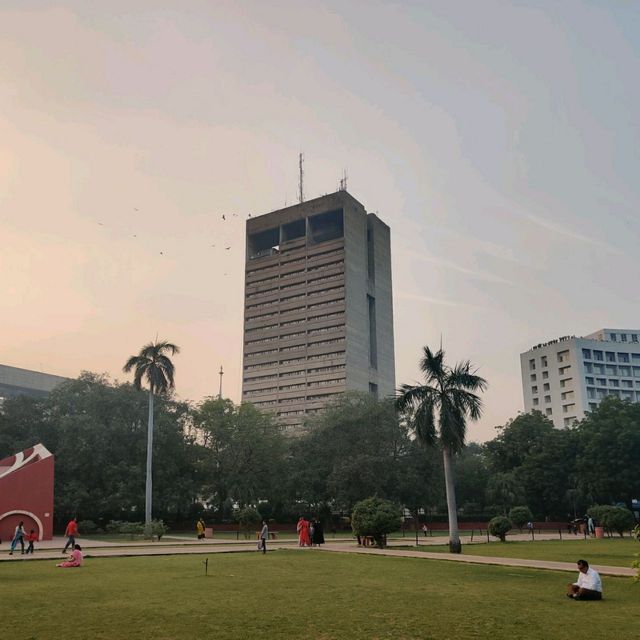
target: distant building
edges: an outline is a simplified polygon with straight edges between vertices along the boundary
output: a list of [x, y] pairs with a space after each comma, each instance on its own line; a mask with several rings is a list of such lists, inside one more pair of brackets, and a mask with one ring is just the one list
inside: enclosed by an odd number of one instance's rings
[[566, 336], [534, 347], [520, 355], [525, 411], [539, 410], [553, 421], [556, 427], [565, 427], [584, 417], [585, 413], [594, 410], [604, 397], [613, 396], [633, 402], [640, 402], [640, 330], [614, 329], [602, 329], [584, 337]]
[[63, 377], [0, 364], [0, 402], [6, 398], [13, 397], [19, 395], [26, 395], [34, 397], [44, 397], [59, 384], [68, 380], [68, 378]]
[[395, 390], [395, 380], [390, 239], [390, 228], [344, 190], [247, 220], [246, 233], [245, 308], [242, 399], [253, 403], [262, 410], [274, 412], [281, 423], [293, 431], [301, 426], [306, 416], [320, 411], [328, 401], [348, 390], [368, 392], [380, 397], [392, 395]]

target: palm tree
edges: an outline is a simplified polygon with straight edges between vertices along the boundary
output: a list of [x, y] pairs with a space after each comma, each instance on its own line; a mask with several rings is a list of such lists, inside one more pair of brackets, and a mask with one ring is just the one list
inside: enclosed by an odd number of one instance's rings
[[158, 342], [156, 337], [156, 342], [145, 344], [137, 356], [131, 356], [123, 367], [123, 372], [129, 372], [134, 368], [134, 385], [139, 391], [142, 387], [143, 377], [149, 386], [148, 430], [147, 439], [146, 480], [145, 507], [145, 524], [150, 524], [152, 520], [152, 462], [154, 414], [154, 397], [156, 393], [162, 394], [174, 388], [174, 375], [175, 369], [172, 362], [166, 354], [174, 355], [179, 352], [179, 348], [174, 344], [164, 341]]
[[428, 347], [424, 347], [420, 364], [420, 368], [425, 377], [425, 385], [402, 385], [396, 399], [396, 407], [404, 413], [419, 442], [425, 446], [438, 446], [442, 449], [443, 457], [450, 536], [449, 547], [451, 552], [461, 553], [461, 545], [458, 528], [454, 481], [452, 465], [452, 457], [465, 446], [466, 419], [478, 420], [481, 415], [483, 402], [475, 392], [485, 390], [488, 382], [471, 370], [471, 363], [467, 361], [460, 362], [453, 367], [445, 366], [442, 347], [434, 354]]

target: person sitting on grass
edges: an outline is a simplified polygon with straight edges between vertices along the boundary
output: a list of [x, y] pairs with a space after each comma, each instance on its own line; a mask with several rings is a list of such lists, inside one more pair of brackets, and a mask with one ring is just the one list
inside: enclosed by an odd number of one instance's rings
[[602, 583], [598, 572], [591, 568], [586, 560], [580, 558], [577, 562], [579, 573], [578, 582], [568, 584], [567, 593], [568, 597], [578, 600], [602, 600]]
[[79, 544], [75, 544], [73, 550], [69, 556], [68, 560], [64, 562], [58, 564], [55, 566], [62, 568], [78, 567], [82, 566], [83, 560], [83, 556], [81, 547]]

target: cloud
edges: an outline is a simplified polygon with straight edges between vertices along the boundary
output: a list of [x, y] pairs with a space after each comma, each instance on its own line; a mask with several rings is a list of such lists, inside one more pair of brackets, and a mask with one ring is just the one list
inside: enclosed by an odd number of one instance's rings
[[457, 300], [450, 300], [439, 298], [435, 298], [428, 296], [402, 291], [394, 293], [394, 297], [399, 300], [408, 300], [449, 307], [459, 307], [479, 309], [486, 309], [486, 307], [468, 302]]
[[411, 259], [424, 262], [428, 262], [465, 275], [469, 276], [474, 279], [488, 282], [513, 285], [513, 282], [505, 279], [500, 276], [472, 268], [468, 268], [438, 256], [424, 254], [410, 249], [409, 251], [403, 252], [405, 257]]

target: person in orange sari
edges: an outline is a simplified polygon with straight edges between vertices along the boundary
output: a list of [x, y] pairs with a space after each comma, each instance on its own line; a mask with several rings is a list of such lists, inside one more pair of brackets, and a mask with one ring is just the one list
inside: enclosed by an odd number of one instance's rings
[[306, 546], [311, 546], [310, 527], [310, 522], [306, 520], [302, 515], [298, 522], [297, 526], [297, 530], [299, 537], [299, 546], [303, 547]]

